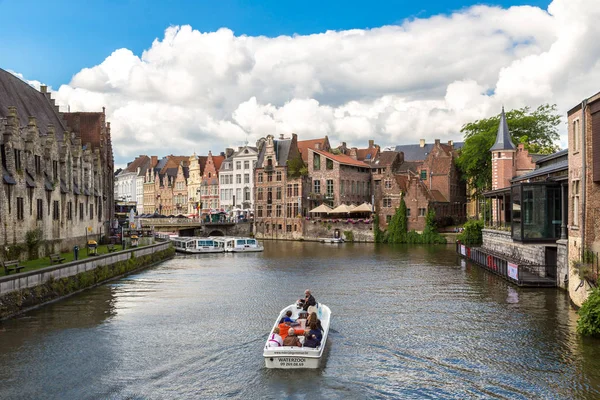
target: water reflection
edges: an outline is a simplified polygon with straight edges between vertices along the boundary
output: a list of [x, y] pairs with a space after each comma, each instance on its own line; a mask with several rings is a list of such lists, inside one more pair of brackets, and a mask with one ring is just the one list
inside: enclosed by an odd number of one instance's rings
[[[143, 272], [3, 323], [0, 339], [0, 397], [47, 398], [310, 398], [593, 398], [598, 396], [600, 365], [597, 340], [582, 340], [575, 334], [576, 316], [563, 292], [551, 289], [526, 289], [514, 287], [502, 279], [456, 257], [452, 247], [376, 246], [368, 244], [329, 245], [301, 242], [265, 242], [265, 253], [180, 257]], [[265, 370], [261, 349], [276, 312], [302, 295], [305, 288], [311, 288], [319, 301], [329, 305], [333, 313], [327, 360], [321, 369], [313, 371]]]

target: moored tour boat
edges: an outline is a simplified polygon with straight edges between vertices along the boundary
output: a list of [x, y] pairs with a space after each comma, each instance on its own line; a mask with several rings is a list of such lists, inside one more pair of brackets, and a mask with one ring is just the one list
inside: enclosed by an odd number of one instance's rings
[[222, 241], [225, 252], [260, 252], [264, 251], [264, 247], [255, 239], [251, 238], [237, 237], [225, 237], [218, 240]]
[[[265, 344], [263, 354], [267, 368], [287, 369], [296, 369], [300, 368], [313, 369], [318, 368], [321, 364], [329, 332], [331, 315], [330, 309], [326, 305], [318, 303], [317, 315], [321, 322], [323, 330], [323, 335], [320, 346], [316, 348], [288, 346], [274, 347], [268, 347], [269, 339]], [[281, 310], [271, 331], [277, 326], [288, 310], [292, 312], [292, 319], [298, 319], [299, 314], [302, 309], [295, 304], [293, 304]], [[305, 320], [298, 320], [298, 322], [305, 323]], [[304, 338], [300, 337], [301, 341]]]
[[172, 241], [176, 251], [179, 252], [191, 254], [214, 253], [223, 253], [224, 249], [214, 240], [210, 238], [190, 237], [179, 237], [172, 239]]

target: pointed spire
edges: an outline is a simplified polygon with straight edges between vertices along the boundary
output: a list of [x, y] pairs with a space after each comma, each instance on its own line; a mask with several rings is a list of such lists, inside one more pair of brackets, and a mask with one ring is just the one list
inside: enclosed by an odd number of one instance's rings
[[508, 127], [504, 110], [504, 106], [502, 106], [502, 111], [499, 125], [496, 140], [490, 151], [507, 150], [514, 150], [517, 148], [512, 141], [510, 133]]

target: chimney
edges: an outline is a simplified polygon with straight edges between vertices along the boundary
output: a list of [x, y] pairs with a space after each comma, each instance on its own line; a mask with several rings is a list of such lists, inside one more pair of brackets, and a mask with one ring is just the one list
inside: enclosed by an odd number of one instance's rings
[[373, 148], [374, 146], [374, 139], [373, 141], [372, 139], [368, 141], [369, 145], [369, 148]]
[[438, 146], [440, 145], [440, 139], [435, 139], [435, 145]]
[[420, 146], [421, 148], [425, 147], [425, 139], [420, 139]]
[[446, 143], [450, 146], [453, 147], [453, 140], [450, 140]]
[[280, 134], [280, 140], [284, 140], [284, 134], [282, 134], [284, 133]]
[[220, 155], [223, 157], [227, 156], [226, 155], [226, 153], [224, 152], [220, 152]]
[[355, 160], [357, 160], [357, 149], [356, 147], [352, 147], [350, 150], [349, 156]]
[[45, 94], [46, 92], [47, 94], [47, 86], [45, 85], [41, 85], [40, 88], [40, 92]]
[[320, 143], [316, 142], [318, 143], [315, 143], [315, 148], [316, 150], [320, 150]]

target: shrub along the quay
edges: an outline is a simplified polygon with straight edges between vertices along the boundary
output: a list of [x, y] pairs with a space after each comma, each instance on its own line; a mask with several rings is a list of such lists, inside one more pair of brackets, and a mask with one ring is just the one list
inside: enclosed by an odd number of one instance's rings
[[431, 208], [426, 215], [426, 224], [423, 233], [419, 233], [413, 230], [408, 231], [408, 225], [407, 210], [404, 198], [402, 198], [400, 204], [390, 222], [387, 231], [383, 232], [379, 231], [379, 220], [377, 216], [374, 221], [375, 227], [375, 242], [379, 243], [402, 244], [400, 243], [417, 244], [446, 244], [447, 242], [445, 237], [438, 233], [435, 221], [435, 211]]
[[580, 309], [578, 310], [579, 318], [577, 322], [577, 332], [584, 336], [593, 336], [600, 337], [600, 290], [597, 286], [589, 294], [588, 298], [583, 303]]
[[470, 220], [465, 223], [463, 227], [463, 232], [458, 235], [458, 239], [462, 244], [471, 245], [482, 245], [482, 238], [483, 220]]

